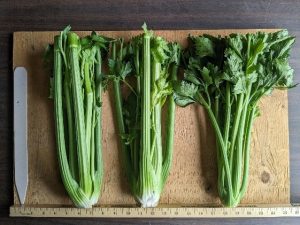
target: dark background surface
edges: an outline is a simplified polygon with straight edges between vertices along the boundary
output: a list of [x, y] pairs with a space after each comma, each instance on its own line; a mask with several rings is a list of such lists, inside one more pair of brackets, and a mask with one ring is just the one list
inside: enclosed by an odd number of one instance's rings
[[[124, 1], [118, 0], [110, 1], [74, 0], [70, 1], [52, 0], [45, 1], [37, 0], [18, 1], [14, 0], [0, 0], [0, 221], [0, 225], [17, 224], [31, 225], [38, 224], [121, 224], [208, 224], [296, 224], [300, 224], [300, 219], [296, 218], [258, 219], [247, 220], [243, 219], [215, 219], [211, 220], [205, 219], [157, 219], [153, 220], [141, 219], [137, 220], [121, 219], [40, 219], [18, 218], [8, 218], [8, 210], [13, 201], [13, 133], [12, 102], [12, 32], [17, 31], [25, 31], [60, 30], [67, 24], [71, 24], [74, 30], [122, 30], [139, 29], [145, 20], [151, 29], [213, 29], [236, 28], [286, 28], [298, 38], [292, 52], [291, 63], [295, 70], [296, 82], [300, 82], [300, 0], [258, 0], [254, 1], [236, 0], [203, 1], [181, 0], [150, 0], [146, 1], [132, 0]], [[289, 115], [290, 149], [291, 187], [291, 202], [300, 202], [300, 109], [299, 105], [300, 87], [289, 91]]]

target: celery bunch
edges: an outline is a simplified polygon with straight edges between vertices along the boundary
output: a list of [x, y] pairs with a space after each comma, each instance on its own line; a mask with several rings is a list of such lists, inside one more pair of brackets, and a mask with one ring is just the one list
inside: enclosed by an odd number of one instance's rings
[[232, 34], [224, 38], [207, 35], [193, 37], [189, 37], [190, 44], [184, 55], [184, 80], [175, 85], [176, 94], [175, 98], [177, 105], [184, 106], [193, 103], [201, 104], [206, 110], [216, 135], [217, 147], [218, 181], [218, 189], [219, 195], [224, 205], [231, 207], [237, 206], [243, 197], [247, 189], [249, 169], [251, 134], [254, 120], [259, 114], [259, 102], [262, 97], [270, 94], [275, 89], [285, 89], [293, 87], [293, 71], [288, 62], [290, 49], [295, 39], [285, 30], [273, 33], [266, 33], [260, 32], [253, 34]]
[[[162, 38], [154, 36], [152, 32], [147, 30], [146, 25], [143, 25], [144, 31], [142, 35], [135, 37], [128, 43], [124, 43], [122, 38], [112, 42], [111, 54], [111, 58], [109, 59], [110, 77], [113, 81], [114, 93], [114, 98], [116, 109], [116, 117], [121, 143], [121, 149], [125, 168], [130, 186], [133, 194], [142, 207], [153, 207], [157, 205], [171, 166], [173, 146], [174, 130], [175, 104], [173, 98], [173, 93], [172, 82], [176, 80], [179, 61], [180, 49], [179, 45], [175, 43], [169, 43]], [[163, 141], [161, 120], [162, 108], [165, 104], [167, 105], [166, 134]], [[121, 88], [124, 84], [131, 92], [126, 96], [121, 94]]]
[[52, 95], [54, 102], [57, 151], [62, 180], [66, 190], [74, 204], [78, 207], [88, 208], [97, 203], [101, 190], [103, 174], [102, 149], [101, 142], [101, 107], [103, 83], [101, 72], [102, 57], [108, 46], [109, 42], [107, 38], [100, 36], [93, 32], [90, 36], [79, 38], [77, 34], [70, 32], [70, 27], [68, 27], [54, 38], [54, 42], [53, 55], [54, 59], [53, 64]]

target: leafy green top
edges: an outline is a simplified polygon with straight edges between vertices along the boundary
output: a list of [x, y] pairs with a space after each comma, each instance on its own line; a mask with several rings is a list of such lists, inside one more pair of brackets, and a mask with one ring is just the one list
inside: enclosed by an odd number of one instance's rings
[[[291, 46], [294, 42], [295, 38], [288, 35], [287, 30], [283, 30], [273, 33], [265, 33], [261, 32], [243, 35], [239, 34], [232, 34], [223, 38], [206, 35], [195, 37], [189, 37], [190, 44], [188, 49], [184, 54], [183, 64], [185, 69], [184, 80], [175, 85], [176, 93], [175, 99], [178, 105], [185, 106], [196, 101], [210, 105], [212, 98], [219, 97], [224, 100], [224, 95], [226, 83], [230, 84], [233, 95], [244, 94], [249, 91], [251, 92], [251, 101], [256, 102], [264, 95], [269, 94], [275, 88], [290, 88], [295, 86], [293, 83], [293, 71], [289, 65], [288, 61], [289, 53]], [[204, 97], [205, 102], [202, 101], [196, 96], [200, 94]]]

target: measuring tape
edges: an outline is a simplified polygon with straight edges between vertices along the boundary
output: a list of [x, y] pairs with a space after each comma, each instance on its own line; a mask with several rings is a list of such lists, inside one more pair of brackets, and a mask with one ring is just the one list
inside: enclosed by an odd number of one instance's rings
[[199, 217], [208, 218], [223, 218], [246, 217], [300, 217], [300, 205], [294, 206], [289, 205], [285, 207], [248, 207], [226, 208], [193, 207], [171, 208], [164, 207], [150, 208], [137, 208], [103, 207], [86, 209], [72, 208], [58, 208], [36, 207], [14, 206], [10, 207], [10, 216], [15, 217], [83, 217], [128, 218], [201, 218]]

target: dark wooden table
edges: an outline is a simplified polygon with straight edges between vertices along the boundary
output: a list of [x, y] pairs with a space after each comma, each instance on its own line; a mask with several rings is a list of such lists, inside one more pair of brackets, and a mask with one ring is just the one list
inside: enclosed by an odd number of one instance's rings
[[[300, 218], [258, 219], [247, 220], [243, 219], [182, 219], [178, 220], [170, 219], [157, 219], [153, 220], [141, 219], [137, 220], [121, 219], [48, 219], [8, 218], [8, 208], [12, 204], [13, 162], [13, 133], [12, 102], [12, 32], [18, 31], [60, 30], [66, 25], [71, 23], [73, 30], [121, 30], [138, 29], [145, 20], [149, 27], [155, 29], [212, 29], [235, 28], [286, 28], [298, 38], [292, 52], [291, 63], [296, 73], [296, 82], [300, 82], [300, 0], [256, 0], [252, 1], [240, 0], [215, 1], [185, 0], [150, 0], [146, 1], [132, 0], [124, 1], [120, 0], [108, 1], [86, 0], [82, 1], [78, 0], [51, 0], [47, 1], [37, 0], [20, 1], [14, 0], [0, 0], [0, 224], [6, 225], [11, 224], [86, 224], [205, 224], [300, 224]], [[300, 202], [300, 91], [299, 87], [289, 91], [289, 118], [290, 140], [291, 196], [292, 202]]]

